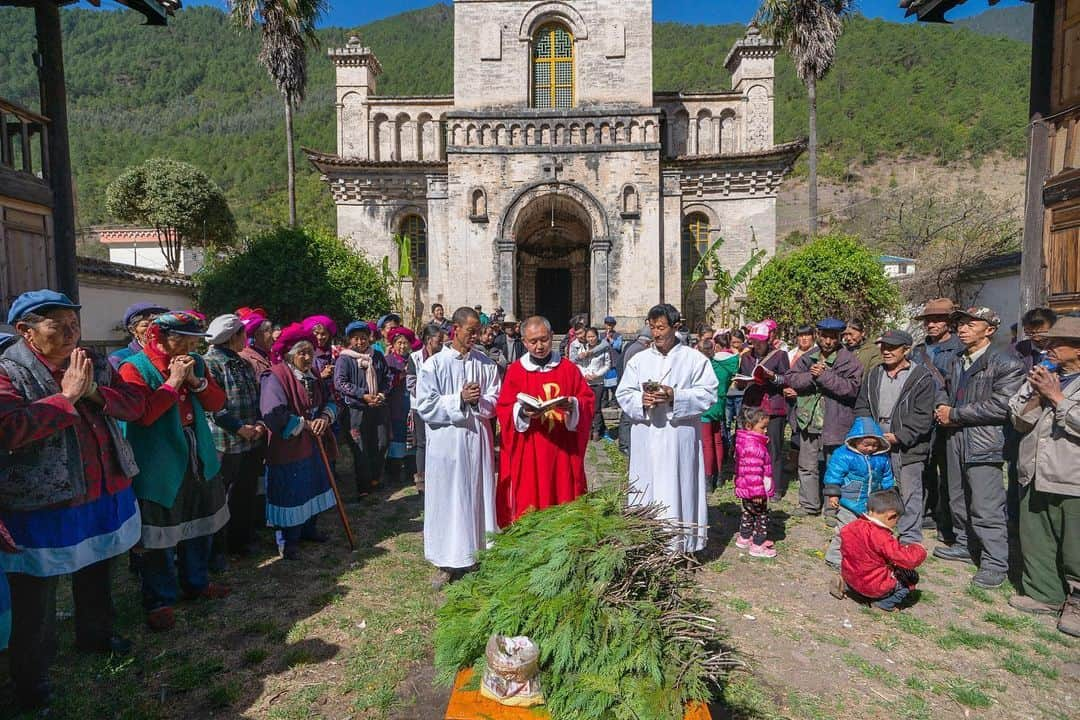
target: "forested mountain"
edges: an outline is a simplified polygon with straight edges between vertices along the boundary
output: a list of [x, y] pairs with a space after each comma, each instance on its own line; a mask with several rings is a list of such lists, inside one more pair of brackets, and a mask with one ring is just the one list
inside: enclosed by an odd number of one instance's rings
[[[182, 10], [167, 28], [143, 27], [136, 13], [64, 9], [65, 53], [79, 223], [83, 225], [105, 222], [104, 187], [125, 167], [154, 155], [191, 161], [213, 176], [227, 192], [243, 231], [250, 231], [284, 219], [283, 105], [257, 59], [257, 37], [236, 31], [221, 11], [205, 6]], [[850, 23], [840, 43], [835, 68], [819, 89], [820, 134], [825, 150], [824, 171], [840, 175], [847, 163], [906, 155], [930, 156], [945, 160], [977, 160], [995, 150], [1017, 156], [1023, 154], [1029, 51], [1027, 44], [951, 27], [893, 23], [857, 18]], [[436, 5], [356, 28], [320, 30], [323, 47], [311, 55], [308, 97], [297, 116], [298, 145], [334, 151], [333, 69], [325, 53], [355, 32], [376, 51], [385, 71], [378, 88], [381, 94], [452, 93], [453, 16], [449, 5]], [[740, 25], [696, 26], [659, 22], [655, 27], [655, 85], [658, 90], [708, 90], [730, 86], [722, 63], [732, 43], [745, 31]], [[32, 67], [33, 13], [19, 8], [0, 8], [0, 96], [37, 109], [36, 80]], [[805, 133], [807, 100], [788, 59], [778, 61], [777, 141], [790, 140]], [[299, 197], [301, 220], [333, 225], [332, 202], [312, 169], [300, 159]]]
[[999, 36], [1030, 44], [1034, 11], [1033, 5], [1028, 4], [1016, 6], [997, 8], [993, 8], [982, 13], [956, 21], [956, 25], [973, 31], [980, 34], [991, 36]]

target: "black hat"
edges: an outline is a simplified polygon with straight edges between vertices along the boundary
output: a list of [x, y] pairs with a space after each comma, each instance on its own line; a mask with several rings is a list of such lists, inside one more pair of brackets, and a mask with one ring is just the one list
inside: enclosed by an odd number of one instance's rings
[[878, 344], [883, 344], [893, 346], [912, 346], [914, 342], [912, 336], [908, 333], [904, 331], [896, 329], [888, 329], [875, 342]]

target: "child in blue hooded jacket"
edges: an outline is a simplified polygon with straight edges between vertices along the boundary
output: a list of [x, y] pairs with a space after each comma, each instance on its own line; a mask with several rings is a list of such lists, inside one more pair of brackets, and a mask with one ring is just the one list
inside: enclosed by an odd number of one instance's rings
[[824, 494], [828, 499], [829, 506], [838, 510], [836, 533], [826, 553], [826, 562], [838, 570], [841, 560], [840, 528], [867, 512], [868, 496], [873, 493], [893, 488], [895, 484], [889, 453], [890, 445], [877, 422], [868, 417], [860, 417], [855, 419], [843, 445], [833, 452], [829, 460], [824, 480]]

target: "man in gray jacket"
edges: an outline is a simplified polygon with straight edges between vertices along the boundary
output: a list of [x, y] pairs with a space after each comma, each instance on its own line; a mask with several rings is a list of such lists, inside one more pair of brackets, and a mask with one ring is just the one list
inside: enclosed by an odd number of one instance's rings
[[937, 406], [935, 418], [946, 434], [949, 467], [948, 474], [950, 507], [956, 541], [951, 547], [937, 547], [932, 554], [941, 559], [978, 564], [979, 569], [971, 581], [976, 587], [993, 588], [1004, 584], [1008, 565], [1008, 548], [1003, 471], [1005, 437], [1004, 428], [1009, 418], [1009, 401], [1023, 383], [1024, 365], [1014, 353], [991, 348], [991, 341], [1001, 322], [996, 312], [986, 307], [975, 307], [953, 313], [958, 335], [966, 351], [952, 362], [947, 379], [948, 399]]
[[1080, 318], [1063, 317], [1045, 335], [1050, 367], [1036, 365], [1018, 394], [1010, 402], [1013, 426], [1023, 434], [1019, 448], [1019, 482], [1021, 486], [1019, 525], [1023, 563], [1022, 594], [1011, 596], [1009, 605], [1028, 614], [1059, 614], [1058, 629], [1063, 633], [1080, 637], [1080, 474], [1077, 470], [1080, 465]]
[[880, 349], [882, 363], [864, 374], [855, 408], [855, 417], [870, 417], [877, 421], [891, 447], [890, 458], [905, 510], [897, 525], [901, 542], [907, 544], [922, 543], [923, 495], [922, 476], [930, 449], [937, 387], [933, 375], [926, 367], [910, 362], [909, 355], [914, 340], [909, 333], [894, 329], [886, 331], [876, 342]]

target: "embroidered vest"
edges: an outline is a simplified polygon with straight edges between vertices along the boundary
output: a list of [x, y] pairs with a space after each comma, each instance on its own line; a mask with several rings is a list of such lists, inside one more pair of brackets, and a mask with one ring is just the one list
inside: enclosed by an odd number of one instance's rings
[[[86, 494], [87, 490], [78, 438], [74, 428], [68, 427], [43, 439], [17, 449], [0, 453], [0, 508], [16, 511], [29, 511], [74, 500]], [[60, 387], [49, 370], [21, 339], [6, 347], [0, 358], [0, 371], [7, 375], [16, 390], [30, 403], [60, 393]], [[139, 472], [134, 453], [124, 436], [119, 421], [102, 414], [109, 432], [119, 468], [127, 477], [133, 477]], [[95, 380], [102, 387], [112, 383], [112, 368], [106, 361], [93, 356]]]

